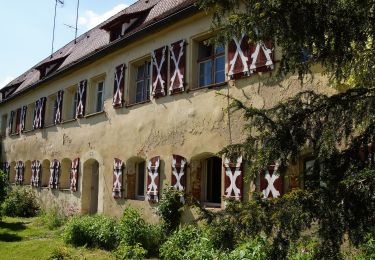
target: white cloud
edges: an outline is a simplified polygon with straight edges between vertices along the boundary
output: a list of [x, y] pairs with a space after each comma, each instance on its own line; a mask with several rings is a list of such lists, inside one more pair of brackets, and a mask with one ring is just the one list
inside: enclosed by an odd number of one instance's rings
[[5, 79], [1, 80], [0, 81], [0, 89], [2, 88], [14, 79], [15, 78], [11, 76], [7, 76]]
[[119, 4], [110, 10], [102, 14], [96, 14], [94, 11], [90, 10], [85, 11], [83, 16], [80, 16], [78, 20], [79, 25], [84, 25], [88, 29], [90, 29], [94, 27], [119, 12], [129, 6], [125, 4]]

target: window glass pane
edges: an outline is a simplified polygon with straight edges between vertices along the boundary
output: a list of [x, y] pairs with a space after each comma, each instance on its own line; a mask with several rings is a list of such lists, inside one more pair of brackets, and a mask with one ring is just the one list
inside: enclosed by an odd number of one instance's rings
[[209, 202], [216, 203], [220, 203], [221, 201], [221, 164], [221, 159], [216, 157], [212, 157], [212, 158], [207, 159], [207, 176], [206, 183], [207, 184], [206, 191], [206, 201]]
[[99, 82], [98, 85], [98, 92], [104, 91], [103, 90], [104, 83], [103, 82]]
[[220, 83], [225, 81], [225, 63], [224, 56], [220, 56], [215, 59], [215, 83]]
[[212, 84], [212, 61], [210, 60], [207, 61], [199, 63], [199, 85], [200, 87]]
[[145, 69], [144, 65], [142, 65], [138, 67], [137, 70], [137, 80], [142, 79], [144, 76], [144, 69]]
[[143, 100], [144, 86], [144, 82], [143, 80], [136, 82], [136, 102], [139, 103], [137, 102], [142, 102]]
[[96, 112], [99, 112], [103, 110], [103, 92], [98, 92], [96, 104]]
[[147, 78], [146, 81], [146, 100], [149, 100], [150, 98], [150, 78]]
[[219, 54], [224, 53], [225, 50], [223, 45], [219, 45], [215, 47], [215, 54]]
[[140, 196], [144, 196], [145, 172], [145, 163], [144, 161], [140, 163], [138, 163], [137, 168], [137, 195]]
[[145, 77], [150, 77], [151, 63], [150, 62], [146, 62], [146, 73]]
[[199, 60], [210, 57], [213, 55], [212, 50], [212, 46], [210, 45], [205, 45], [202, 41], [200, 44], [199, 42], [198, 55], [198, 59], [201, 59]]

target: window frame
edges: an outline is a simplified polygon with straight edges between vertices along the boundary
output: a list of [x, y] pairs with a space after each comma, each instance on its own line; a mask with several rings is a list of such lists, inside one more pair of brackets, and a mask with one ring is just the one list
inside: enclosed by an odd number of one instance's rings
[[[197, 85], [196, 89], [215, 87], [213, 86], [219, 86], [226, 83], [225, 70], [226, 72], [225, 66], [227, 65], [225, 64], [226, 50], [225, 45], [221, 46], [223, 50], [222, 51], [222, 52], [217, 53], [216, 51], [219, 46], [211, 44], [206, 44], [207, 39], [205, 40], [197, 41], [196, 51], [197, 53], [196, 67], [197, 79]], [[202, 64], [207, 62], [210, 61], [211, 63], [211, 83], [206, 85], [200, 85], [201, 72], [200, 74], [201, 63]], [[217, 75], [216, 66], [216, 62], [218, 58], [222, 58], [224, 61], [224, 69], [223, 67], [224, 80], [220, 82], [216, 82], [216, 73]], [[203, 45], [206, 47], [210, 47], [211, 49], [211, 55], [206, 57], [200, 58], [199, 55], [199, 50], [201, 45]]]
[[[136, 173], [135, 180], [135, 199], [138, 200], [143, 200], [145, 199], [146, 189], [145, 184], [146, 186], [146, 171], [147, 173], [146, 165], [146, 161], [144, 160], [142, 161], [140, 161], [135, 164], [135, 175]], [[139, 183], [140, 175], [139, 171], [141, 163], [142, 164], [144, 164], [143, 171], [143, 195], [139, 194]]]
[[[151, 55], [146, 55], [148, 56], [143, 57], [132, 62], [130, 64], [128, 72], [129, 74], [127, 87], [124, 92], [128, 94], [125, 97], [125, 107], [129, 107], [134, 105], [147, 103], [152, 101], [151, 100], [152, 76], [152, 70]], [[137, 101], [137, 83], [143, 81], [143, 97], [141, 101]], [[147, 64], [149, 67], [149, 76], [144, 73], [142, 78], [138, 78], [138, 71], [141, 66], [146, 67]], [[147, 90], [146, 83], [148, 79], [148, 88]]]
[[[223, 200], [222, 197], [222, 192], [223, 178], [222, 180], [223, 175], [222, 158], [214, 156], [210, 156], [212, 157], [205, 158], [202, 163], [202, 167], [201, 172], [202, 176], [201, 183], [201, 199], [202, 203], [205, 207], [214, 208], [220, 208]], [[220, 202], [218, 202], [208, 201], [207, 195], [208, 191], [208, 160], [213, 159], [215, 158], [219, 159], [221, 160], [220, 167], [220, 185], [219, 189], [220, 193]]]

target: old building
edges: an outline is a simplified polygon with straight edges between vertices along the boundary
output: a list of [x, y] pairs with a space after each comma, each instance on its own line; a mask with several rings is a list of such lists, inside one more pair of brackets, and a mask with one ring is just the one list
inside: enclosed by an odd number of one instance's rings
[[[304, 89], [324, 91], [326, 80], [317, 73], [315, 78], [302, 86], [296, 76], [290, 75], [280, 82], [274, 83], [271, 76], [278, 64], [278, 52], [271, 42], [250, 45], [244, 35], [225, 46], [208, 44], [207, 40], [214, 36], [210, 30], [211, 16], [197, 9], [193, 1], [173, 0], [140, 0], [60, 49], [11, 82], [1, 90], [0, 104], [1, 160], [12, 185], [31, 185], [39, 195], [45, 207], [57, 203], [70, 212], [93, 213], [97, 212], [112, 215], [120, 215], [125, 207], [130, 205], [141, 210], [151, 222], [155, 219], [153, 210], [164, 187], [171, 185], [193, 196], [207, 207], [223, 207], [225, 198], [229, 199], [248, 200], [252, 191], [259, 190], [267, 196], [277, 196], [302, 183], [294, 177], [302, 172], [306, 163], [302, 160], [282, 174], [278, 172], [277, 166], [271, 166], [254, 182], [243, 182], [244, 161], [240, 158], [234, 162], [216, 155], [225, 145], [242, 141], [244, 123], [240, 112], [229, 115], [224, 112], [229, 100], [216, 92], [232, 95], [256, 107], [270, 107]], [[187, 210], [185, 218], [193, 217]]]

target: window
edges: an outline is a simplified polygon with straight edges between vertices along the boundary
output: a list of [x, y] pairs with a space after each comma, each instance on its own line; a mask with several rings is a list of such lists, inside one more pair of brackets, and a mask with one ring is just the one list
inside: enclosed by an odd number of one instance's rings
[[77, 102], [77, 85], [75, 85], [65, 89], [64, 93], [62, 111], [63, 109], [62, 118], [64, 120], [70, 120], [75, 118]]
[[129, 90], [129, 103], [132, 104], [145, 102], [150, 100], [151, 69], [151, 65], [150, 58], [148, 58], [136, 63], [131, 66], [131, 82], [134, 82]]
[[57, 95], [56, 94], [48, 96], [47, 100], [46, 109], [46, 120], [45, 124], [46, 126], [53, 125], [55, 120], [56, 110], [57, 109], [56, 105], [56, 101]]
[[104, 81], [99, 81], [96, 87], [96, 93], [95, 112], [99, 112], [103, 111], [104, 101]]
[[221, 83], [225, 81], [225, 51], [224, 46], [220, 45], [219, 46], [209, 45], [203, 41], [198, 43], [198, 86], [203, 87]]
[[5, 136], [6, 135], [7, 121], [8, 121], [7, 118], [7, 114], [3, 114], [5, 115], [2, 115], [1, 120], [1, 125], [0, 134], [1, 136]]
[[20, 129], [21, 117], [21, 108], [16, 109], [15, 118], [13, 122], [12, 133], [20, 133]]
[[34, 113], [35, 107], [35, 101], [27, 106], [26, 118], [25, 129], [26, 131], [34, 129], [33, 128]]
[[145, 101], [150, 99], [150, 62], [145, 62], [145, 64], [143, 64], [137, 67], [136, 89], [136, 95], [135, 102], [137, 103]]
[[222, 162], [221, 158], [217, 157], [212, 157], [205, 160], [205, 170], [203, 173], [204, 189], [204, 202], [209, 206], [220, 206], [221, 200], [221, 176]]
[[136, 164], [136, 197], [141, 198], [143, 198], [145, 193], [145, 172], [146, 166], [145, 161], [143, 161]]

